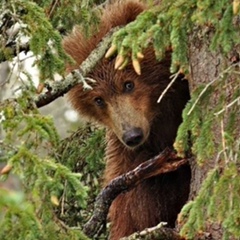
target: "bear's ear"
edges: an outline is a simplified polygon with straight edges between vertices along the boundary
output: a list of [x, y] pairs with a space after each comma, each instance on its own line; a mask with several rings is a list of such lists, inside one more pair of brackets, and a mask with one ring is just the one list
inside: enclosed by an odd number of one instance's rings
[[80, 113], [84, 112], [85, 107], [84, 104], [87, 105], [89, 105], [89, 91], [92, 91], [90, 90], [84, 90], [82, 84], [79, 84], [70, 90], [67, 96], [69, 101], [74, 109]]
[[[126, 0], [124, 1], [115, 1], [115, 3], [107, 5], [107, 6], [104, 11], [102, 17], [102, 22], [103, 22], [107, 25], [109, 24], [111, 28], [118, 26], [123, 26], [135, 20], [137, 16], [147, 8], [146, 5], [138, 0]], [[108, 31], [110, 30], [109, 28]]]
[[83, 97], [84, 93], [82, 84], [79, 84], [77, 85], [70, 90], [67, 95], [68, 100], [71, 104], [73, 108], [79, 112], [79, 106]]

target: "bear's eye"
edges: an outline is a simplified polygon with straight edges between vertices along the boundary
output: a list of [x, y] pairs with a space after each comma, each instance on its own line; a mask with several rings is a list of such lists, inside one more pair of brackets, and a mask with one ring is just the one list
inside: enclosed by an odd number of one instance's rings
[[127, 93], [131, 92], [134, 88], [134, 83], [132, 81], [128, 81], [124, 83], [124, 92], [128, 92]]
[[100, 107], [103, 107], [105, 104], [104, 100], [100, 97], [96, 97], [94, 100], [95, 104]]

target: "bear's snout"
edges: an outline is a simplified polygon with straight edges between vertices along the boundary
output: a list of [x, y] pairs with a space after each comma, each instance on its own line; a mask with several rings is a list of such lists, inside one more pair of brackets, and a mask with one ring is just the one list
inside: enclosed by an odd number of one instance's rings
[[132, 128], [127, 131], [123, 134], [122, 139], [125, 144], [130, 147], [135, 147], [139, 145], [143, 140], [144, 135], [142, 129], [137, 127], [133, 127], [135, 128]]

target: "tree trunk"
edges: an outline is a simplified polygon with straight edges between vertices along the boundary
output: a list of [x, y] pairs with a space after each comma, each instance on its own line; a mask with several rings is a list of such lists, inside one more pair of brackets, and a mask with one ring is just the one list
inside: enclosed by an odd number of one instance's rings
[[[211, 35], [211, 30], [201, 29], [201, 31], [197, 30], [190, 38], [189, 58], [190, 66], [190, 72], [191, 72], [189, 81], [191, 94], [202, 84], [205, 86], [215, 80], [219, 79], [224, 74], [223, 71], [237, 62], [237, 60], [239, 65], [239, 47], [236, 47], [232, 53], [225, 57], [224, 54], [220, 53], [220, 49], [214, 52], [209, 50]], [[219, 146], [224, 145], [223, 132], [223, 126], [229, 119], [230, 111], [225, 111], [221, 121], [218, 115], [216, 115], [216, 123], [214, 119], [213, 133], [216, 149], [214, 154], [201, 165], [198, 164], [196, 159], [190, 163], [192, 171], [192, 179], [189, 200], [194, 200], [198, 193], [204, 180], [205, 180], [208, 172], [219, 164]], [[239, 76], [232, 74], [226, 74], [225, 87], [221, 89], [224, 93], [226, 97], [226, 105], [230, 103], [233, 96], [233, 86], [239, 86]], [[214, 223], [207, 223], [205, 231], [210, 238], [206, 237], [203, 239], [217, 239], [215, 240], [223, 239], [223, 228], [221, 224], [216, 222]], [[219, 101], [220, 96], [220, 88], [210, 97], [209, 106], [214, 110]], [[236, 140], [240, 138], [240, 127], [235, 132], [234, 138]], [[237, 121], [239, 127], [240, 125], [240, 117], [238, 114]], [[216, 206], [216, 211], [218, 211], [218, 206]]]

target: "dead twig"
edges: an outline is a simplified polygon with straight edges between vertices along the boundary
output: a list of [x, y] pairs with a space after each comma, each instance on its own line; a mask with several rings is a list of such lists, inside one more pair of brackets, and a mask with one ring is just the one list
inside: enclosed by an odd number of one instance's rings
[[163, 240], [182, 240], [186, 239], [182, 237], [173, 229], [164, 227], [164, 223], [160, 223], [156, 226], [151, 228], [144, 229], [143, 231], [139, 232], [137, 232], [127, 237], [121, 238], [121, 240], [137, 240], [141, 239], [150, 240], [154, 239]]
[[189, 160], [183, 159], [178, 158], [174, 152], [167, 147], [163, 152], [151, 159], [141, 164], [136, 168], [112, 180], [101, 192], [98, 196], [95, 203], [93, 216], [91, 218], [85, 225], [83, 231], [88, 237], [92, 237], [100, 231], [104, 225], [106, 221], [107, 215], [112, 202], [122, 192], [130, 190], [144, 180], [148, 178], [169, 172], [174, 171], [184, 164]]

